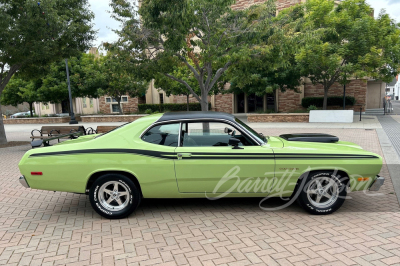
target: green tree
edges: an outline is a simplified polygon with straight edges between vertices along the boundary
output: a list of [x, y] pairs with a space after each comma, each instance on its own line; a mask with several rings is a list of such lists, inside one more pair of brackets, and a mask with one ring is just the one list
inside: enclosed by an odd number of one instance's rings
[[39, 79], [31, 81], [26, 81], [22, 79], [16, 78], [12, 78], [3, 91], [1, 98], [1, 104], [7, 105], [11, 105], [16, 106], [25, 102], [27, 102], [29, 105], [30, 116], [33, 117], [33, 103], [40, 101], [39, 95], [37, 91], [41, 84], [41, 80]]
[[138, 81], [135, 76], [129, 71], [131, 58], [132, 57], [130, 53], [121, 53], [117, 54], [110, 52], [105, 56], [101, 59], [101, 70], [102, 84], [99, 93], [102, 95], [106, 95], [110, 96], [117, 101], [119, 109], [119, 113], [122, 114], [121, 102], [122, 96], [127, 95], [133, 98], [142, 96], [146, 93], [148, 86], [148, 82], [140, 80]]
[[[72, 57], [68, 59], [68, 64], [70, 76], [70, 83], [72, 98], [81, 97], [98, 98], [98, 89], [102, 86], [104, 79], [102, 76], [99, 64], [101, 55], [97, 60], [95, 55], [83, 53], [76, 57]], [[64, 100], [69, 100], [69, 95], [66, 74], [66, 69], [65, 60], [61, 60], [51, 64], [47, 74], [42, 79], [42, 85], [38, 91], [43, 102], [49, 102], [58, 103]]]
[[281, 11], [277, 17], [272, 20], [272, 25], [266, 30], [260, 30], [260, 41], [259, 45], [253, 48], [256, 52], [250, 57], [244, 58], [230, 69], [229, 69], [225, 78], [227, 82], [230, 82], [230, 92], [239, 93], [243, 92], [262, 96], [267, 93], [274, 93], [279, 89], [283, 92], [288, 89], [297, 91], [302, 82], [302, 76], [295, 58], [296, 52], [307, 42], [312, 42], [316, 35], [303, 35], [299, 33], [298, 23], [299, 15], [302, 11], [299, 5], [294, 7]]
[[[187, 98], [187, 111], [189, 111], [189, 101], [190, 91], [186, 87], [186, 86], [181, 83], [174, 80], [160, 73], [155, 73], [154, 86], [164, 91], [167, 96], [174, 95], [185, 95]], [[199, 85], [192, 72], [182, 63], [173, 67], [171, 71], [172, 75], [177, 78], [186, 82], [199, 96], [200, 92]], [[188, 58], [187, 59], [188, 61], [192, 61]]]
[[305, 44], [296, 55], [296, 60], [303, 75], [309, 78], [315, 84], [322, 84], [324, 91], [323, 109], [327, 109], [327, 100], [329, 88], [336, 82], [347, 84], [354, 78], [370, 77], [388, 82], [399, 73], [400, 61], [400, 30], [394, 21], [385, 13], [381, 13], [376, 20], [372, 15], [374, 10], [363, 0], [345, 0], [336, 5], [333, 0], [310, 0], [302, 6], [304, 10], [303, 17], [299, 18], [301, 30], [305, 34], [314, 32], [319, 36], [318, 41]]
[[[88, 7], [88, 0], [44, 0], [39, 2], [30, 0], [0, 0], [0, 95], [14, 74], [18, 73], [25, 78], [41, 75], [41, 70], [50, 63], [61, 59], [76, 55], [89, 48], [91, 42], [95, 37], [95, 32], [92, 28], [91, 20], [95, 17]], [[0, 117], [0, 144], [7, 143], [2, 117]]]
[[[154, 78], [160, 74], [183, 85], [200, 103], [203, 111], [208, 111], [208, 95], [223, 87], [219, 83], [223, 80], [223, 76], [228, 69], [242, 59], [250, 56], [254, 49], [250, 49], [258, 43], [260, 26], [258, 21], [263, 21], [262, 28], [269, 28], [269, 20], [276, 14], [274, 1], [272, 1], [243, 10], [237, 11], [230, 9], [235, 0], [199, 0], [195, 1], [187, 0], [143, 0], [139, 11], [140, 21], [135, 11], [135, 7], [127, 0], [113, 0], [112, 5], [115, 17], [124, 25], [118, 32], [120, 39], [116, 46], [135, 52], [137, 66], [144, 70], [139, 74], [145, 75], [149, 78]], [[183, 64], [190, 72], [197, 84], [195, 88], [184, 79], [174, 76], [173, 70]]]

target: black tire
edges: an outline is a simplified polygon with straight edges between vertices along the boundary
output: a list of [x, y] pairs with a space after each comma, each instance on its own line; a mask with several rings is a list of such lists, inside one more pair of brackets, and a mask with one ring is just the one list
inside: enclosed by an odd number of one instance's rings
[[311, 214], [322, 215], [331, 214], [340, 208], [344, 202], [347, 194], [348, 177], [342, 177], [339, 175], [329, 171], [320, 171], [311, 173], [304, 177], [305, 179], [298, 181], [301, 185], [297, 188], [301, 190], [297, 192], [297, 201], [301, 207]]
[[[141, 193], [132, 180], [125, 176], [120, 174], [106, 174], [96, 179], [90, 188], [89, 195], [90, 201], [93, 208], [98, 214], [108, 219], [120, 219], [128, 216], [135, 211], [140, 203], [141, 197]], [[115, 184], [117, 184], [117, 192], [115, 189]]]

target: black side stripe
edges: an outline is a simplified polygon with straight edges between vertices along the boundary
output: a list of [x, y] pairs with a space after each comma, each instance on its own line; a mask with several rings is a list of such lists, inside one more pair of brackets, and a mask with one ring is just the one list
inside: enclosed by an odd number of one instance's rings
[[142, 155], [153, 157], [169, 159], [172, 157], [170, 156], [176, 156], [176, 153], [167, 152], [151, 151], [147, 150], [127, 149], [89, 149], [87, 150], [75, 150], [69, 151], [51, 152], [45, 153], [31, 154], [30, 157], [44, 156], [61, 155], [82, 154], [103, 153], [109, 154], [112, 153], [124, 153]]
[[[225, 153], [197, 152], [199, 153], [193, 152], [191, 157], [185, 157], [184, 160], [189, 160], [226, 159], [246, 159], [244, 160], [253, 159], [363, 159], [380, 158], [373, 155], [341, 154], [303, 154], [283, 153], [279, 154], [251, 153]], [[177, 159], [177, 153], [173, 152], [166, 152], [132, 149], [89, 149], [87, 150], [79, 150], [65, 151], [41, 153], [31, 154], [30, 157], [54, 156], [61, 155], [84, 154], [111, 154], [115, 153], [118, 154], [122, 153], [133, 154], [165, 159]]]

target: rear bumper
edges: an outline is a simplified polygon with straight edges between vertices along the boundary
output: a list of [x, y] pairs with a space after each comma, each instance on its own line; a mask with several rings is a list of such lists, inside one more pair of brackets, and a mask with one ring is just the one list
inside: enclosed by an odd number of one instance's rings
[[20, 184], [26, 188], [30, 188], [30, 187], [27, 182], [24, 176], [22, 176], [19, 178], [19, 182], [22, 183]]
[[385, 178], [378, 175], [377, 176], [377, 177], [374, 182], [373, 182], [369, 188], [370, 191], [378, 191], [380, 188], [384, 183]]

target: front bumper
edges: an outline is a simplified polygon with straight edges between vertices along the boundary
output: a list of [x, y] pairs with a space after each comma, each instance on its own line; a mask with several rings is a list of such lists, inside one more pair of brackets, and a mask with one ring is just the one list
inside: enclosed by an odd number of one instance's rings
[[374, 182], [373, 182], [369, 188], [370, 191], [378, 191], [380, 188], [384, 183], [385, 178], [378, 175], [377, 176], [377, 177]]
[[30, 187], [27, 182], [24, 176], [20, 176], [19, 181], [23, 187], [24, 186], [26, 188], [30, 188]]

